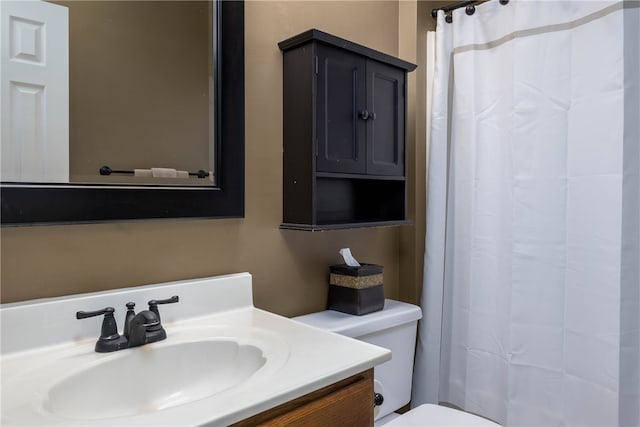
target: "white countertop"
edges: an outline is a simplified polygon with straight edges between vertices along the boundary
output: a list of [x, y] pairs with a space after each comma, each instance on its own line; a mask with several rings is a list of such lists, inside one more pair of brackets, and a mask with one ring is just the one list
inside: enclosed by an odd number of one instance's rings
[[[251, 296], [251, 275], [241, 274], [154, 285], [1, 306], [2, 348], [1, 368], [2, 372], [2, 425], [195, 425], [224, 426], [251, 416], [371, 368], [392, 358], [389, 350], [315, 328], [253, 307]], [[242, 343], [254, 344], [263, 349], [267, 363], [247, 380], [232, 388], [200, 400], [134, 416], [91, 420], [66, 418], [47, 410], [47, 394], [50, 387], [79, 369], [115, 357], [124, 352], [144, 351], [193, 339], [195, 335], [208, 338], [231, 337]], [[121, 329], [125, 302], [130, 300], [145, 308], [146, 300], [167, 298], [172, 295], [180, 295], [180, 303], [160, 306], [161, 317], [168, 336], [166, 340], [136, 348], [109, 353], [96, 353], [93, 348], [99, 332], [100, 319], [75, 320], [75, 310], [97, 310], [109, 305], [116, 307], [118, 323]], [[136, 379], [113, 372], [111, 379], [123, 388]], [[91, 389], [78, 392], [91, 393]]]

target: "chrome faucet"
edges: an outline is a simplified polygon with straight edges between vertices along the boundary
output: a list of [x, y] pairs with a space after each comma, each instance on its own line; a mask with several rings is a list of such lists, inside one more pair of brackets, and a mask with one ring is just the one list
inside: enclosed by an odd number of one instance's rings
[[140, 311], [137, 315], [134, 311], [135, 303], [129, 302], [126, 304], [127, 310], [124, 327], [122, 336], [118, 333], [116, 321], [114, 315], [115, 309], [110, 307], [100, 310], [90, 312], [80, 311], [76, 312], [76, 319], [83, 319], [100, 315], [104, 315], [100, 337], [98, 339], [95, 346], [95, 351], [100, 353], [111, 352], [143, 345], [163, 340], [167, 337], [166, 332], [161, 324], [159, 312], [157, 306], [159, 304], [175, 303], [179, 301], [178, 295], [165, 300], [152, 300], [148, 302], [149, 310]]

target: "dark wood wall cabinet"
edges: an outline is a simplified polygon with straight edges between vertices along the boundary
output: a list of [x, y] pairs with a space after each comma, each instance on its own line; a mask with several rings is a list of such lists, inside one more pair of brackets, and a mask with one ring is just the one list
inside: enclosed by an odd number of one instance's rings
[[320, 31], [313, 29], [279, 43], [283, 58], [283, 220], [282, 229], [319, 230], [372, 226], [410, 224], [406, 217], [406, 152], [405, 148], [407, 72], [415, 70], [416, 65]]

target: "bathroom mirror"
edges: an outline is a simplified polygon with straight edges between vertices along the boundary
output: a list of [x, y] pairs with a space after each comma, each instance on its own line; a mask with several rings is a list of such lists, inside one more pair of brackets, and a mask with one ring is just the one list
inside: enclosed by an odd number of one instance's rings
[[[55, 1], [51, 2], [72, 7], [85, 6], [95, 12], [99, 6], [111, 6], [111, 13], [101, 18], [83, 19], [80, 25], [70, 20], [70, 37], [76, 37], [94, 28], [141, 22], [143, 29], [127, 40], [125, 28], [101, 28], [102, 33], [79, 44], [69, 41], [70, 54], [82, 57], [87, 62], [78, 67], [69, 60], [69, 151], [68, 180], [9, 180], [2, 178], [2, 225], [13, 225], [195, 217], [242, 217], [244, 212], [244, 6], [242, 1], [132, 2]], [[95, 47], [106, 58], [115, 58], [99, 40], [111, 37], [133, 49], [119, 56], [120, 65], [111, 70], [93, 56], [77, 54]], [[23, 40], [38, 39], [37, 19], [19, 21], [17, 25], [8, 21], [3, 11], [2, 38], [17, 28]], [[100, 96], [83, 108], [78, 94], [108, 81], [121, 86], [120, 91], [101, 87], [95, 90]], [[165, 28], [159, 34], [145, 18], [153, 4], [160, 10], [152, 25]], [[136, 9], [118, 17], [112, 6], [130, 3]], [[17, 52], [28, 60], [43, 53], [28, 47]], [[181, 2], [188, 6], [184, 12], [195, 23], [180, 17], [181, 26], [176, 23]], [[145, 47], [141, 38], [157, 41], [165, 50]], [[144, 122], [155, 124], [152, 137], [143, 136]], [[144, 139], [151, 140], [146, 146], [130, 152], [123, 151]], [[112, 173], [103, 175], [93, 172], [107, 165]], [[121, 150], [112, 156], [106, 148], [110, 144]], [[155, 175], [155, 171], [179, 173], [178, 175]], [[108, 98], [118, 99], [119, 105], [103, 102]], [[83, 140], [90, 140], [89, 148], [79, 145]], [[2, 138], [6, 141], [5, 124], [3, 120]], [[3, 71], [9, 69], [3, 56]], [[8, 89], [3, 85], [3, 101]], [[133, 61], [141, 58], [142, 62], [134, 65]], [[125, 73], [115, 75], [116, 68]], [[180, 173], [192, 173], [183, 178]]]

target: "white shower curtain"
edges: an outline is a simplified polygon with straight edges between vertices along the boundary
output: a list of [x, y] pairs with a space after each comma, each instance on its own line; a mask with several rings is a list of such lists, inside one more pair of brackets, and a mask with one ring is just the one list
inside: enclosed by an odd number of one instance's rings
[[436, 63], [429, 163], [425, 278], [413, 390], [412, 404], [447, 402], [507, 425], [566, 426], [640, 425], [640, 1], [511, 1], [505, 6], [494, 0], [480, 5], [471, 17], [458, 8], [450, 25], [439, 11], [436, 39]]

